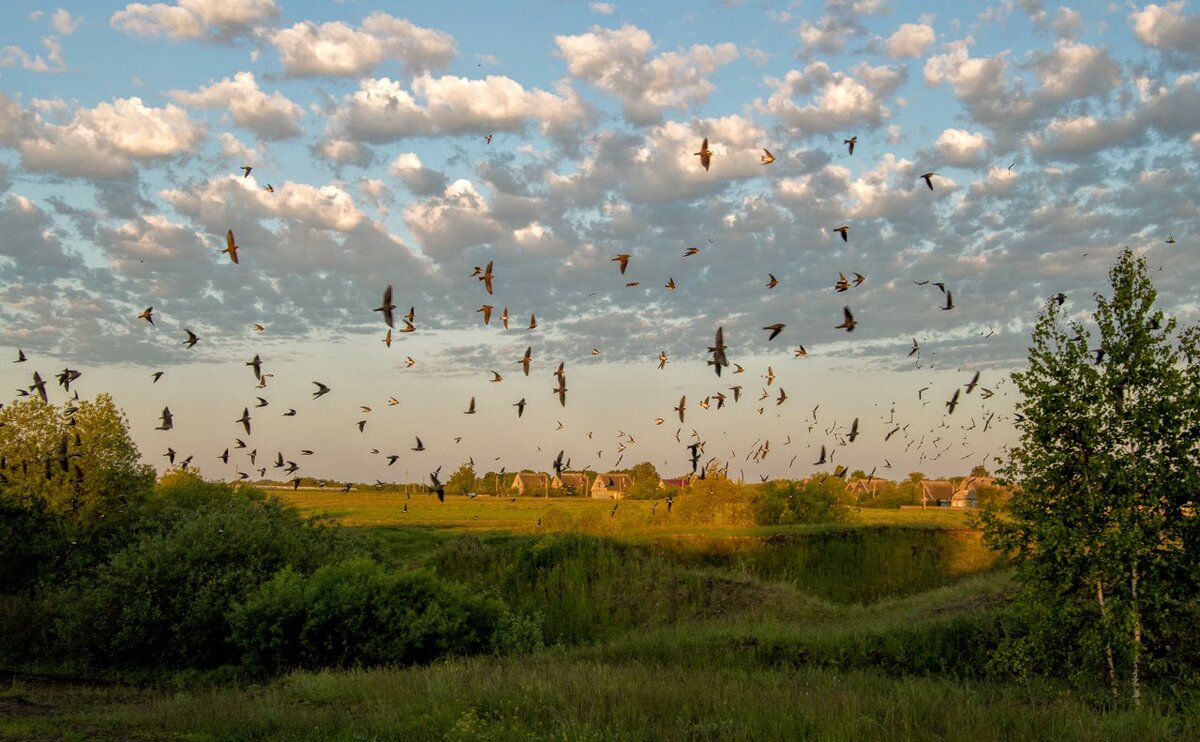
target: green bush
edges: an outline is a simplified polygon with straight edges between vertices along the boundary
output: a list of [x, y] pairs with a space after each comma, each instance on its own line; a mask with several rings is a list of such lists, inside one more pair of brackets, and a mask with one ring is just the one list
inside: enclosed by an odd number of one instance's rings
[[[461, 585], [441, 580], [429, 572], [395, 572], [369, 560], [361, 559], [327, 565], [306, 577], [287, 567], [233, 610], [234, 638], [248, 667], [270, 673], [289, 668], [347, 667], [425, 662], [449, 655], [462, 655], [497, 649], [510, 650], [530, 646], [539, 635], [524, 622], [511, 620], [502, 601], [481, 596]], [[497, 645], [497, 632], [503, 632], [503, 640]]]
[[333, 528], [319, 527], [304, 519], [293, 509], [274, 500], [189, 478], [174, 489], [167, 486], [141, 521], [141, 533], [93, 572], [52, 593], [60, 653], [86, 665], [116, 668], [209, 668], [237, 660], [226, 615], [235, 605], [287, 565], [305, 574], [330, 561], [361, 552], [361, 548]]
[[847, 510], [841, 504], [846, 496], [846, 484], [838, 477], [826, 477], [801, 481], [783, 480], [771, 481], [757, 486], [754, 508], [755, 522], [761, 525], [770, 525], [800, 523], [834, 523], [846, 520]]

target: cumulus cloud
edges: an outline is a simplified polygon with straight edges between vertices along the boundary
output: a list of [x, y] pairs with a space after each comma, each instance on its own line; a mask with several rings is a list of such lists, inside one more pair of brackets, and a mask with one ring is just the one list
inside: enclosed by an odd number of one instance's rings
[[447, 65], [457, 54], [453, 37], [442, 31], [420, 27], [405, 19], [395, 17], [383, 12], [374, 12], [367, 16], [357, 30], [341, 21], [317, 24], [307, 20], [285, 29], [266, 31], [262, 33], [278, 51], [286, 74], [295, 77], [322, 76], [359, 76], [370, 73], [385, 60], [398, 60], [407, 73], [439, 69]]
[[440, 196], [411, 204], [404, 211], [404, 222], [427, 254], [438, 255], [491, 241], [500, 235], [501, 227], [493, 217], [488, 203], [469, 180], [459, 179], [447, 186]]
[[239, 0], [233, 3], [226, 0], [178, 0], [177, 4], [155, 3], [151, 5], [132, 3], [113, 14], [109, 22], [112, 27], [128, 34], [147, 37], [164, 36], [173, 40], [205, 39], [214, 40], [245, 33], [252, 27], [273, 17], [279, 13], [275, 0]]
[[336, 116], [340, 128], [348, 139], [372, 142], [386, 142], [408, 137], [469, 133], [484, 134], [496, 131], [520, 131], [533, 122], [539, 123], [544, 134], [581, 121], [586, 109], [576, 93], [567, 87], [557, 94], [535, 89], [527, 89], [508, 77], [490, 75], [483, 79], [472, 79], [454, 76], [433, 77], [422, 75], [413, 80], [410, 93], [398, 82], [388, 78], [368, 79], [361, 82], [358, 90], [348, 96]]
[[73, 17], [69, 11], [60, 8], [55, 11], [51, 18], [51, 24], [60, 35], [69, 36], [77, 30], [82, 23], [83, 19], [79, 17]]
[[935, 34], [933, 28], [929, 24], [923, 23], [917, 24], [907, 23], [902, 25], [887, 39], [886, 46], [889, 56], [893, 58], [914, 58], [922, 56], [935, 41]]
[[302, 108], [278, 92], [268, 95], [259, 88], [252, 72], [238, 72], [232, 79], [226, 78], [193, 92], [181, 91], [169, 91], [168, 96], [180, 103], [190, 106], [226, 110], [232, 115], [235, 124], [250, 129], [263, 139], [276, 140], [298, 136], [301, 132], [300, 121], [303, 114]]
[[800, 70], [790, 70], [783, 79], [766, 78], [765, 83], [774, 90], [765, 103], [756, 100], [756, 108], [775, 116], [783, 124], [809, 132], [830, 133], [856, 126], [879, 127], [892, 113], [883, 101], [905, 80], [906, 73], [904, 67], [872, 66], [862, 63], [853, 68], [852, 74], [832, 70], [823, 62], [815, 62]]
[[[102, 102], [93, 108], [75, 108], [58, 123], [45, 121], [39, 112], [22, 109], [20, 105], [0, 93], [0, 144], [13, 148], [20, 154], [23, 166], [30, 169], [86, 177], [108, 177], [129, 172], [134, 161], [165, 158], [189, 151], [204, 138], [204, 128], [188, 119], [186, 111], [171, 104], [158, 108], [146, 106], [139, 97]], [[61, 102], [51, 102], [45, 107], [53, 109], [66, 108]]]
[[1031, 66], [1041, 85], [1036, 94], [1040, 99], [1057, 102], [1080, 99], [1104, 93], [1116, 86], [1119, 81], [1119, 68], [1115, 61], [1104, 51], [1086, 44], [1059, 40], [1052, 51], [1035, 55]]
[[63, 57], [61, 41], [57, 37], [47, 36], [42, 39], [42, 43], [46, 48], [47, 52], [45, 58], [38, 54], [31, 54], [20, 48], [12, 45], [0, 47], [0, 67], [19, 66], [28, 71], [57, 73], [67, 70]]
[[314, 228], [345, 232], [352, 231], [364, 221], [365, 215], [356, 207], [350, 194], [338, 186], [330, 185], [318, 187], [307, 184], [287, 181], [274, 186], [274, 193], [268, 193], [259, 187], [255, 179], [233, 175], [208, 181], [202, 188], [164, 190], [160, 196], [182, 212], [196, 217], [207, 224], [213, 222], [212, 216], [225, 210], [229, 201], [236, 198], [240, 208], [260, 217], [296, 220]]
[[414, 195], [426, 196], [441, 193], [446, 189], [447, 180], [444, 174], [425, 167], [416, 153], [409, 152], [401, 154], [394, 159], [389, 168], [390, 174], [400, 179]]
[[967, 167], [979, 164], [986, 152], [989, 144], [987, 137], [980, 133], [974, 133], [959, 129], [953, 128], [944, 130], [935, 143], [935, 150], [944, 163], [949, 165]]
[[615, 8], [612, 4], [605, 2], [594, 2], [589, 5], [590, 10], [598, 14], [605, 15], [610, 15], [615, 12]]
[[1200, 14], [1184, 13], [1184, 0], [1177, 0], [1160, 5], [1152, 3], [1139, 10], [1130, 12], [1129, 19], [1133, 25], [1135, 36], [1142, 43], [1148, 46], [1180, 52], [1193, 56], [1200, 53]]
[[641, 124], [655, 122], [666, 110], [683, 110], [706, 101], [714, 87], [705, 77], [738, 57], [735, 44], [695, 45], [686, 50], [650, 56], [655, 46], [649, 32], [627, 23], [619, 29], [593, 28], [586, 34], [555, 37], [559, 52], [567, 61], [569, 74], [592, 84], [622, 102], [625, 115], [630, 121]]

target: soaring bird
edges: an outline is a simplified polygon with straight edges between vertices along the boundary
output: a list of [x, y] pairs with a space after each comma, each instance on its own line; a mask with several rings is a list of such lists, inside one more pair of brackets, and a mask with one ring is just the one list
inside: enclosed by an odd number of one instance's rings
[[256, 379], [261, 380], [262, 375], [261, 370], [261, 359], [259, 354], [256, 354], [254, 358], [250, 361], [245, 363], [244, 365], [252, 367]]
[[950, 400], [945, 403], [949, 414], [953, 414], [953, 413], [957, 406], [960, 393], [961, 389], [956, 389]]
[[827, 455], [826, 446], [822, 444], [819, 459], [812, 465], [824, 465], [827, 461]]
[[509, 319], [510, 319], [507, 306], [505, 306], [500, 316], [504, 329], [507, 330], [509, 327]]
[[492, 370], [491, 372], [493, 376], [490, 383], [498, 383], [503, 380], [503, 376], [496, 371]]
[[850, 286], [848, 281], [843, 273], [839, 272], [839, 278], [835, 285], [835, 292], [844, 292], [848, 290]]
[[523, 414], [524, 409], [526, 405], [526, 400], [523, 398], [516, 403], [515, 402], [513, 406], [517, 407], [518, 411], [518, 417], [520, 418]]
[[152, 383], [157, 383], [158, 380], [164, 375], [165, 371], [157, 371], [152, 373], [152, 379], [153, 379]]
[[232, 262], [238, 265], [238, 256], [237, 252], [239, 247], [236, 243], [232, 230], [231, 229], [227, 231], [226, 239], [227, 247], [220, 253], [228, 253]]
[[274, 193], [274, 189], [270, 183], [267, 184], [263, 186], [263, 190], [269, 193]]
[[517, 362], [523, 366], [524, 375], [528, 377], [531, 363], [531, 347], [527, 347], [524, 356]]
[[913, 356], [913, 355], [918, 353], [920, 349], [915, 337], [912, 340], [912, 346], [908, 354], [909, 357]]
[[560, 382], [560, 384], [552, 391], [559, 396], [560, 406], [565, 407], [565, 401], [567, 389], [564, 382]]
[[840, 233], [842, 238], [843, 242], [848, 242], [848, 232], [850, 228], [848, 225], [843, 225], [835, 228], [831, 228], [831, 232], [832, 231]]
[[658, 368], [661, 370], [665, 369], [665, 365], [667, 364], [668, 360], [668, 354], [664, 351], [660, 351], [659, 362]]
[[251, 417], [248, 410], [248, 407], [244, 407], [242, 416], [234, 422], [241, 423], [247, 435], [251, 435]]
[[619, 254], [611, 259], [610, 261], [619, 263], [620, 273], [624, 276], [630, 258], [630, 254]]
[[976, 371], [971, 380], [965, 386], [966, 391], [969, 395], [973, 392], [977, 385], [980, 377], [980, 372]]
[[261, 397], [256, 397], [257, 401], [256, 408], [261, 408], [265, 407], [269, 405], [268, 401]]
[[381, 305], [373, 310], [382, 312], [385, 323], [392, 329], [394, 326], [394, 321], [393, 310], [396, 308], [392, 300], [393, 292], [392, 285], [388, 285], [384, 291]]
[[475, 311], [483, 314], [483, 318], [485, 325], [490, 324], [490, 320], [493, 307], [492, 305], [485, 304]]
[[764, 165], [769, 165], [775, 161], [775, 157], [768, 149], [764, 148], [763, 150], [764, 154], [760, 156], [761, 164]]
[[161, 424], [155, 429], [165, 431], [173, 429], [173, 416], [168, 407], [164, 407], [161, 414]]
[[314, 400], [330, 392], [331, 388], [321, 382], [313, 381], [312, 383], [318, 387], [312, 394]]
[[782, 323], [775, 323], [761, 328], [764, 330], [769, 330], [770, 334], [768, 337], [768, 341], [772, 340], [779, 335], [786, 325]]
[[384, 337], [382, 341], [386, 347], [390, 348], [392, 341], [392, 328], [389, 328]]
[[476, 414], [476, 401], [473, 395], [470, 400], [468, 409], [463, 414]]
[[253, 168], [252, 166], [243, 165], [240, 168], [244, 173], [243, 177], [245, 178], [249, 175]]
[[688, 257], [700, 253], [700, 248], [696, 247], [690, 247], [685, 250], [682, 257]]
[[713, 152], [708, 147], [708, 140], [706, 136], [702, 142], [701, 149], [693, 154], [700, 157], [700, 163], [707, 172], [709, 169]]
[[185, 332], [187, 335], [187, 339], [183, 342], [187, 348], [191, 348], [198, 342], [199, 338], [196, 334], [189, 329], [185, 328]]
[[478, 280], [484, 282], [486, 291], [490, 296], [493, 292], [493, 288], [492, 281], [494, 276], [493, 271], [493, 261], [489, 261], [482, 275], [478, 276]]
[[854, 152], [854, 149], [857, 142], [857, 136], [853, 136], [848, 139], [844, 139], [843, 142], [844, 144], [848, 145], [848, 154], [852, 156]]
[[951, 290], [946, 289], [946, 305], [940, 308], [944, 311], [951, 310], [955, 307], [954, 306]]
[[538, 324], [535, 314], [531, 313], [531, 318], [528, 327], [529, 330], [533, 330], [537, 328]]
[[424, 445], [419, 437], [415, 436], [416, 446], [411, 448], [411, 450], [416, 451], [424, 451], [425, 449]]
[[796, 357], [804, 357], [808, 355], [806, 348], [802, 345], [798, 345], [800, 346], [794, 351]]
[[769, 280], [767, 284], [766, 283], [766, 288], [771, 289], [775, 288], [779, 282], [773, 273], [769, 273]]
[[937, 174], [933, 172], [928, 172], [921, 175], [920, 176], [926, 183], [928, 187], [931, 192], [933, 189], [932, 178]]
[[683, 423], [684, 421], [686, 406], [686, 395], [681, 397], [680, 401], [678, 406], [673, 408], [674, 410], [678, 412], [680, 422]]
[[857, 417], [853, 420], [849, 434], [847, 435], [847, 439], [850, 443], [854, 442], [858, 435], [858, 426], [859, 422]]
[[668, 281], [665, 285], [665, 288], [672, 290], [676, 289], [676, 285], [672, 277], [668, 277]]
[[138, 315], [138, 318], [144, 319], [153, 325], [153, 306], [146, 308], [143, 312]]
[[848, 306], [844, 306], [843, 313], [844, 318], [843, 323], [835, 326], [835, 329], [844, 329], [848, 332], [852, 332], [858, 323], [854, 319], [850, 309]]
[[853, 285], [856, 287], [862, 284], [866, 280], [865, 276], [861, 274], [856, 272], [851, 272], [854, 277], [853, 281]]

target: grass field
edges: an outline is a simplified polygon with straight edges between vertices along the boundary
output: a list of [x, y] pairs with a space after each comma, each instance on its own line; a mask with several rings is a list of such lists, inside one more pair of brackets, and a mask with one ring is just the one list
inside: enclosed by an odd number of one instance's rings
[[277, 491], [305, 513], [327, 515], [378, 544], [382, 559], [399, 569], [419, 567], [502, 601], [537, 622], [545, 647], [532, 653], [456, 658], [426, 666], [293, 672], [260, 685], [231, 669], [152, 688], [55, 682], [18, 676], [0, 694], [0, 739], [337, 740], [920, 740], [1176, 740], [1200, 738], [1200, 706], [1150, 694], [1141, 711], [1106, 709], [1103, 695], [1089, 695], [1058, 681], [1005, 681], [987, 673], [988, 656], [1003, 632], [1000, 611], [1015, 588], [1010, 575], [983, 546], [966, 513], [942, 510], [861, 510], [846, 523], [811, 526], [713, 528], [686, 523], [647, 502], [623, 501], [612, 516], [613, 500], [448, 497], [443, 505], [430, 495]]

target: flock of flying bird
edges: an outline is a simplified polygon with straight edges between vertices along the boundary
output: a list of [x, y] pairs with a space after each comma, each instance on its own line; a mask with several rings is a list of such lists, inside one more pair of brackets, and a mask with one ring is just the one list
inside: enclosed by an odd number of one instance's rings
[[[909, 425], [896, 423], [894, 402], [889, 417], [879, 417], [890, 428], [882, 438], [885, 442], [901, 431], [909, 441], [906, 452], [915, 444], [921, 452], [921, 460], [936, 460], [953, 445], [949, 435], [936, 435], [939, 428], [950, 428], [945, 417], [953, 414], [960, 403], [960, 393], [972, 394], [980, 384], [977, 371], [967, 385], [955, 389], [946, 406], [941, 425], [918, 438], [908, 432]], [[732, 450], [728, 459], [712, 456], [702, 464], [707, 443], [695, 429], [686, 445], [681, 437], [687, 411], [687, 395], [683, 395], [673, 410], [677, 414], [680, 427], [675, 431], [675, 440], [684, 445], [692, 474], [702, 478], [714, 471], [729, 477], [731, 463], [738, 455]], [[383, 289], [381, 303], [372, 310], [379, 313], [387, 329], [382, 341], [389, 349], [394, 341], [393, 333], [404, 334], [416, 332], [417, 310], [411, 306], [406, 313], [398, 316], [392, 286]], [[228, 465], [233, 451], [243, 449], [251, 467], [256, 467], [260, 477], [266, 477], [268, 467], [258, 465], [258, 449], [246, 441], [252, 438], [253, 418], [250, 405], [246, 404], [238, 417], [230, 416], [230, 423], [237, 426], [238, 436], [216, 458]], [[813, 466], [831, 464], [838, 448], [853, 444], [860, 435], [860, 420], [856, 416], [847, 427], [836, 422], [820, 428], [829, 439], [820, 445], [820, 453]], [[731, 366], [723, 328], [716, 327], [714, 343], [706, 349], [709, 355], [707, 363], [719, 378]], [[48, 477], [55, 464], [67, 473], [69, 460], [79, 456], [70, 449], [81, 445], [77, 435], [74, 443], [64, 437], [57, 456], [45, 462]], [[485, 267], [476, 266], [469, 277], [476, 278], [489, 298], [493, 296], [497, 276], [494, 261], [489, 261]], [[279, 450], [273, 461], [273, 468], [282, 470], [296, 487], [300, 485], [299, 465]], [[863, 273], [850, 271], [851, 278], [840, 272], [833, 288], [836, 293], [845, 293], [862, 286], [868, 279]], [[561, 406], [566, 407], [568, 389], [564, 362], [559, 362], [553, 374], [556, 381], [552, 391]], [[265, 389], [273, 375], [265, 371], [262, 357], [257, 354], [244, 365], [251, 368], [258, 389]], [[17, 390], [19, 395], [26, 396], [37, 393], [43, 401], [48, 400], [45, 380], [35, 371], [32, 385]], [[744, 460], [760, 462], [771, 453], [771, 441], [753, 442]], [[231, 228], [226, 234], [225, 247], [220, 251], [235, 265], [239, 264], [239, 246]], [[722, 390], [705, 396], [698, 404], [702, 409], [722, 409], [729, 397]], [[853, 332], [859, 324], [849, 305], [843, 305], [840, 320], [833, 328]], [[955, 307], [951, 290], [942, 282], [914, 281], [920, 287], [932, 283], [944, 297], [943, 310], [950, 311]], [[695, 154], [706, 173], [712, 165], [714, 154], [709, 148], [709, 140], [705, 138]], [[636, 442], [632, 435], [619, 430], [617, 451], [622, 455], [608, 469], [617, 469], [628, 447]], [[525, 377], [529, 377], [534, 361], [532, 343], [516, 361]], [[164, 432], [174, 430], [175, 418], [169, 407], [163, 407], [156, 430]], [[561, 449], [550, 465], [557, 475], [571, 468], [571, 459]], [[443, 499], [445, 486], [440, 477], [440, 466], [429, 474], [429, 489]], [[181, 457], [169, 446], [163, 456], [172, 464], [187, 467], [193, 463], [194, 456]], [[335, 391], [330, 385], [313, 379], [312, 402], [319, 400]], [[58, 375], [59, 384], [68, 391], [81, 374], [68, 368]], [[784, 322], [763, 325], [769, 343], [779, 337], [787, 326]], [[622, 252], [610, 259], [617, 264], [620, 276], [625, 276], [633, 256]], [[475, 312], [481, 314], [483, 326], [489, 326], [496, 307], [484, 302]], [[767, 390], [775, 381], [775, 372], [769, 365], [759, 402], [772, 397]], [[202, 339], [190, 329], [184, 327], [183, 347], [191, 349]], [[804, 420], [810, 434], [818, 427], [819, 403]], [[386, 454], [373, 447], [370, 453], [382, 456], [390, 468], [402, 457], [399, 453]], [[850, 238], [850, 224], [830, 228], [847, 244]], [[136, 317], [154, 326], [154, 308], [150, 305]], [[741, 400], [744, 385], [728, 386], [734, 405]], [[511, 405], [516, 408], [516, 418], [521, 419], [529, 402], [523, 397]], [[420, 437], [415, 435], [410, 451], [418, 454], [427, 450]], [[920, 358], [921, 347], [914, 336], [907, 356]], [[509, 308], [504, 306], [498, 317], [506, 331], [509, 327]], [[657, 369], [664, 370], [670, 360], [665, 350], [659, 353]], [[932, 191], [936, 173], [930, 172], [919, 176]], [[789, 399], [781, 386], [775, 398], [775, 406], [781, 406]], [[764, 148], [761, 162], [765, 166], [775, 162], [774, 154]], [[257, 395], [253, 408], [257, 410], [269, 406], [268, 399]], [[854, 153], [857, 136], [843, 140], [851, 157]], [[767, 290], [776, 288], [780, 283], [773, 273], [768, 273]], [[476, 398], [472, 395], [464, 414], [476, 414]], [[983, 421], [983, 431], [995, 422], [996, 412], [991, 412]], [[688, 247], [682, 255], [686, 258], [700, 254], [700, 247]], [[527, 329], [532, 331], [539, 326], [536, 314], [531, 313]], [[500, 372], [491, 370], [491, 383], [501, 383], [504, 378]], [[838, 465], [832, 475], [845, 478], [848, 467]], [[807, 356], [808, 351], [801, 344], [795, 351], [795, 358]], [[929, 386], [918, 391], [918, 402], [929, 404], [924, 395]], [[980, 386], [982, 399], [990, 398], [995, 392]], [[674, 277], [669, 277], [664, 287], [670, 291], [676, 288]], [[734, 362], [732, 374], [744, 374], [745, 368]], [[151, 384], [157, 383], [165, 372], [154, 371]], [[365, 432], [367, 419], [357, 421], [358, 432]], [[960, 458], [984, 460], [972, 451]], [[249, 480], [250, 474], [238, 468], [237, 477]], [[29, 358], [20, 350], [16, 363], [26, 362]], [[282, 416], [290, 417], [297, 415], [296, 408], [289, 408]], [[417, 361], [408, 355], [404, 365], [411, 368]], [[243, 177], [248, 177], [253, 167], [242, 165]], [[82, 481], [82, 474], [76, 464], [74, 481]], [[311, 456], [314, 452], [309, 449], [301, 449], [298, 456]], [[656, 417], [653, 422], [660, 427], [665, 423], [665, 417]], [[388, 406], [398, 406], [399, 399], [390, 396]], [[254, 330], [261, 334], [266, 328], [261, 324], [254, 324]], [[963, 430], [973, 430], [977, 425], [973, 418], [969, 429], [963, 425]], [[363, 404], [360, 409], [365, 415], [372, 409]], [[262, 189], [273, 194], [274, 189], [268, 184]], [[592, 356], [600, 355], [600, 348], [592, 348]], [[883, 458], [884, 468], [891, 468], [891, 462]], [[639, 281], [630, 281], [626, 286], [637, 286]], [[345, 482], [343, 489], [348, 491], [352, 485]], [[462, 436], [454, 436], [455, 443], [461, 442]], [[783, 446], [791, 445], [790, 434]], [[1060, 302], [1065, 298], [1061, 294], [1054, 298]], [[877, 467], [872, 469], [870, 477], [875, 477]], [[798, 458], [793, 455], [789, 468]], [[556, 430], [564, 427], [559, 421]], [[471, 457], [466, 463], [475, 464]], [[397, 319], [403, 324], [397, 328]], [[596, 456], [602, 459], [602, 450]]]

